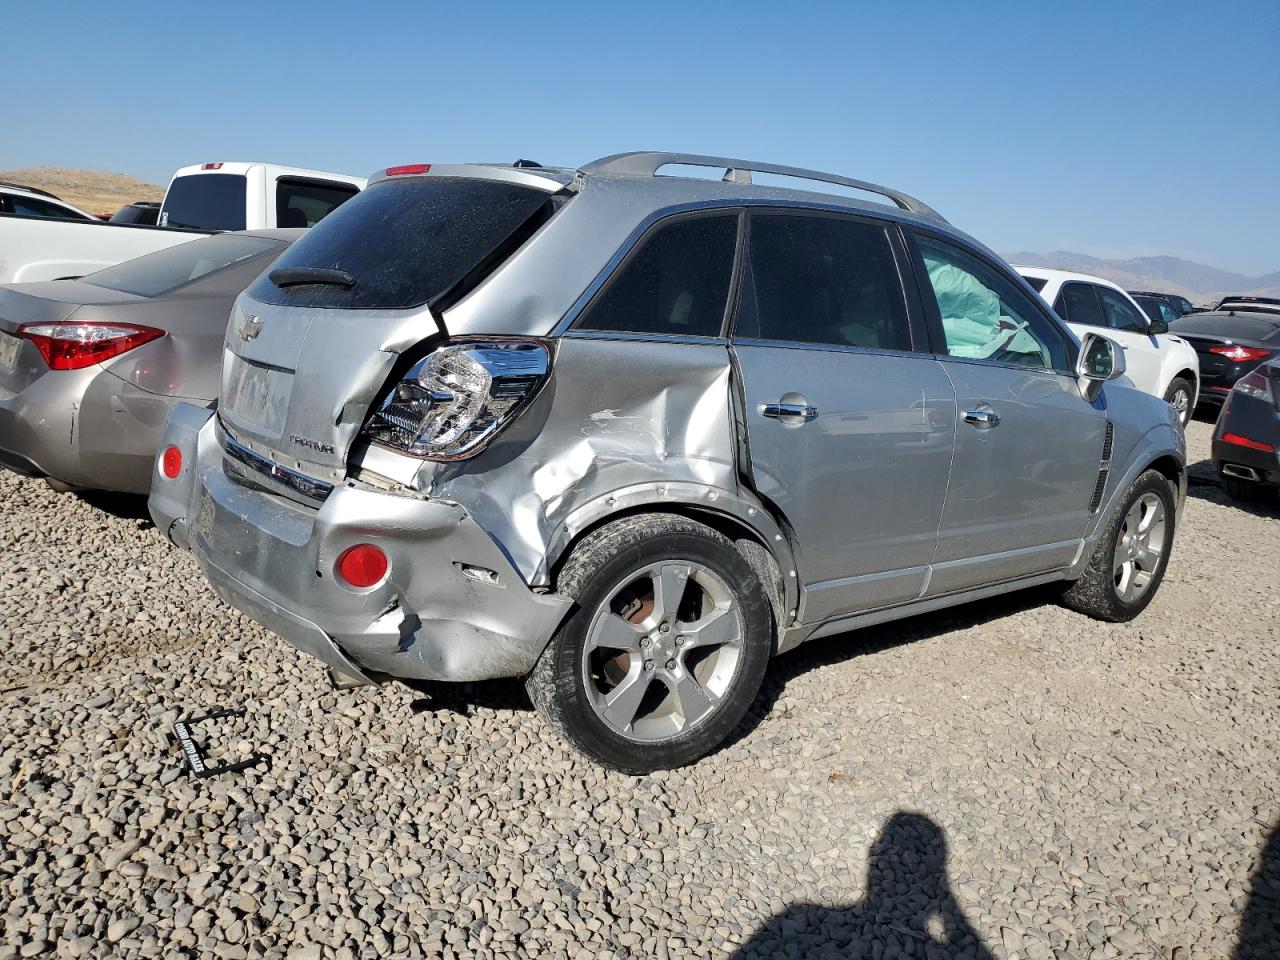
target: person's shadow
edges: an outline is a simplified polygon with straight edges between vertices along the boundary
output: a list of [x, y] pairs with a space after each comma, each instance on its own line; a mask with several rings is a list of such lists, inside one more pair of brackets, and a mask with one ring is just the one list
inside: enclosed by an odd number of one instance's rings
[[1274, 960], [1280, 956], [1280, 822], [1273, 828], [1261, 852], [1259, 860], [1251, 879], [1249, 894], [1241, 921], [1234, 960]]
[[915, 957], [924, 960], [994, 960], [980, 935], [971, 925], [950, 890], [946, 868], [947, 845], [943, 830], [926, 815], [898, 811], [890, 818], [872, 846], [869, 857], [866, 896], [859, 902], [840, 909], [800, 903], [769, 919], [734, 956], [736, 960], [760, 958], [868, 958]]

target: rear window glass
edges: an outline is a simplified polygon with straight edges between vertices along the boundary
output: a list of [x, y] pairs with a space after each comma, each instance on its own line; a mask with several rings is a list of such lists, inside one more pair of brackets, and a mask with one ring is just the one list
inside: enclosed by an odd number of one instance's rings
[[295, 243], [274, 265], [275, 270], [306, 268], [343, 271], [356, 280], [351, 288], [315, 282], [279, 287], [264, 274], [249, 289], [250, 296], [263, 303], [344, 309], [399, 309], [433, 303], [510, 249], [551, 211], [551, 198], [542, 190], [498, 181], [446, 178], [381, 181], [346, 202]]
[[1254, 340], [1267, 340], [1273, 338], [1280, 338], [1280, 317], [1274, 323], [1264, 319], [1239, 316], [1204, 314], [1190, 314], [1171, 324], [1171, 329], [1192, 336], [1198, 333], [1235, 339]]
[[246, 226], [246, 176], [232, 174], [195, 174], [176, 178], [171, 184], [164, 199], [160, 220], [163, 225], [208, 230], [244, 230]]
[[84, 282], [109, 289], [142, 296], [154, 296], [228, 266], [282, 247], [282, 241], [261, 237], [219, 235], [187, 242], [130, 260], [84, 277]]

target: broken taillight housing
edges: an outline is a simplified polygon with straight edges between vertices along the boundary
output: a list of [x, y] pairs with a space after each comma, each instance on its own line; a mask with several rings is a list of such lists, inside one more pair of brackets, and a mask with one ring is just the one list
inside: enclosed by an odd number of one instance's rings
[[547, 347], [540, 342], [489, 340], [451, 343], [439, 348], [414, 365], [381, 401], [364, 431], [375, 442], [430, 460], [457, 460], [474, 456], [521, 413], [549, 377], [551, 361]]
[[33, 342], [39, 350], [51, 370], [75, 370], [108, 360], [136, 347], [165, 335], [165, 331], [139, 325], [123, 323], [64, 322], [25, 324], [18, 329], [17, 335]]

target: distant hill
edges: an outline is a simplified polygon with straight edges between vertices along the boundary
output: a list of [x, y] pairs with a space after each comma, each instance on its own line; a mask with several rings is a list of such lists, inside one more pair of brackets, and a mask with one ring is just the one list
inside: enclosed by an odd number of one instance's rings
[[88, 212], [98, 214], [113, 213], [126, 204], [139, 200], [160, 201], [166, 188], [121, 174], [67, 168], [45, 167], [30, 167], [0, 172], [0, 180], [43, 189]]
[[1280, 271], [1257, 277], [1250, 277], [1172, 256], [1141, 257], [1124, 260], [1100, 258], [1068, 251], [1056, 251], [1044, 254], [1023, 251], [1005, 255], [1009, 263], [1066, 270], [1100, 276], [1131, 290], [1149, 290], [1180, 294], [1198, 304], [1205, 304], [1233, 294], [1280, 296]]

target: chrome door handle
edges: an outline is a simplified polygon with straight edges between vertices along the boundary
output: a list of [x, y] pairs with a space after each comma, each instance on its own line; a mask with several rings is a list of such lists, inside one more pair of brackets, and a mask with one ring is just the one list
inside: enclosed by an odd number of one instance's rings
[[989, 429], [999, 425], [1001, 419], [999, 415], [993, 411], [989, 410], [971, 410], [964, 413], [964, 421], [980, 429]]
[[763, 404], [761, 410], [763, 416], [781, 420], [799, 420], [806, 423], [818, 417], [818, 410], [815, 406], [802, 402], [792, 402], [780, 401]]

